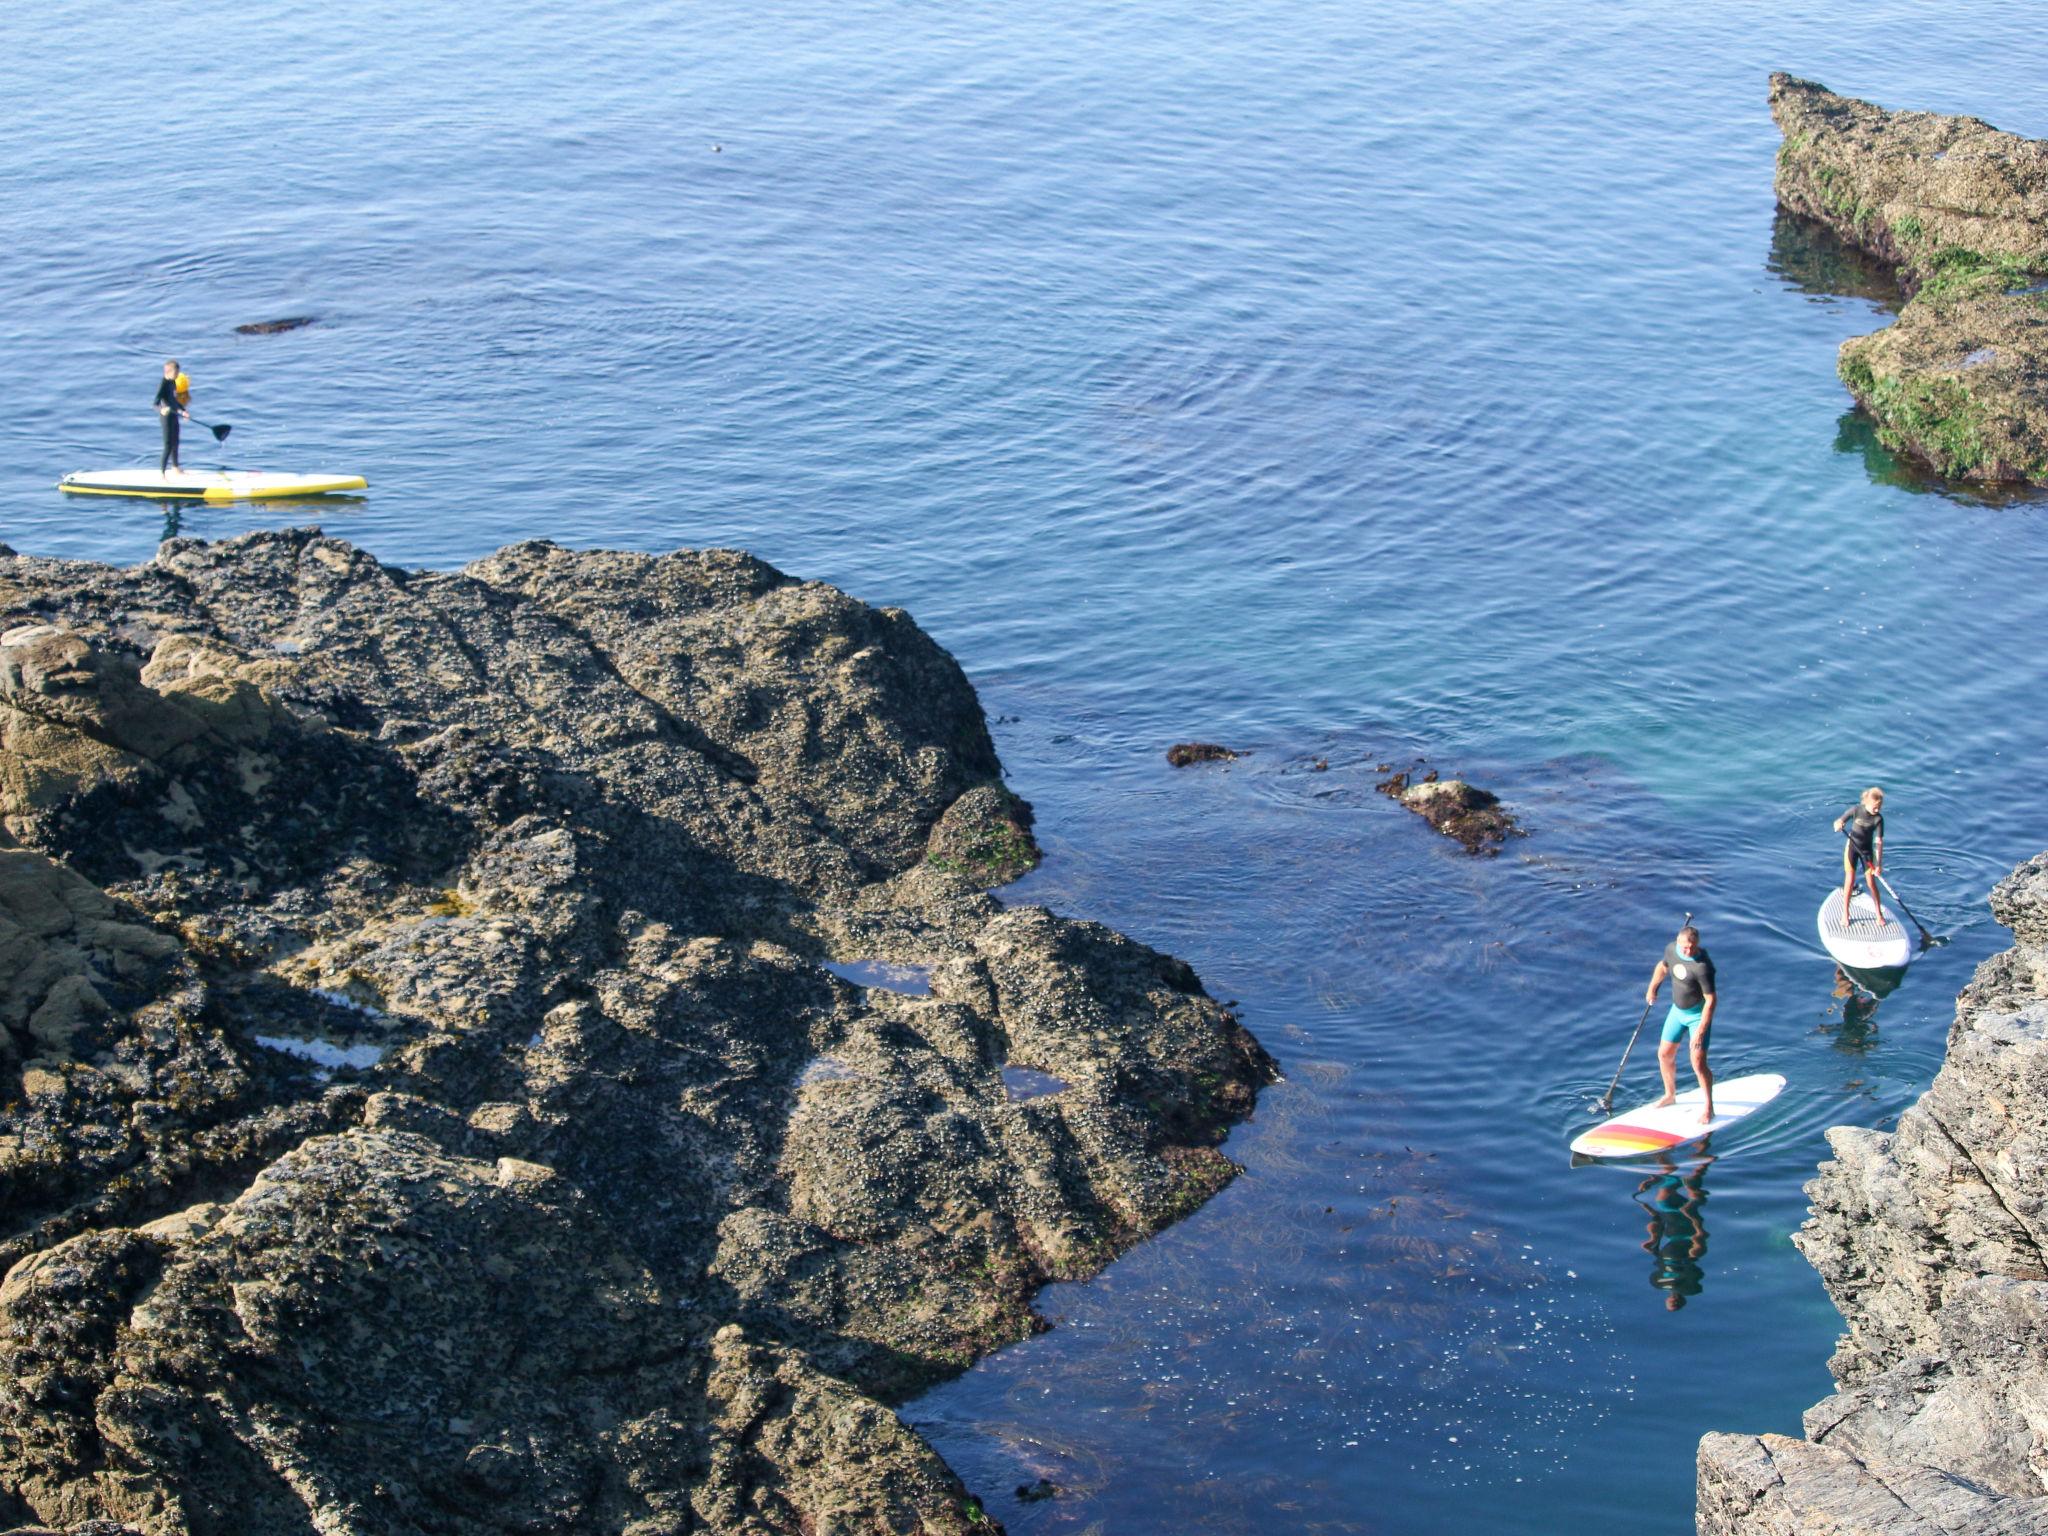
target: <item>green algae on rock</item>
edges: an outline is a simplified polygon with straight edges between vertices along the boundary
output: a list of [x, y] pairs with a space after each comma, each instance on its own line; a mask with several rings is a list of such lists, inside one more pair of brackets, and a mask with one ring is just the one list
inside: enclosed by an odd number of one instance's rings
[[1781, 208], [1825, 225], [1844, 241], [1895, 268], [1907, 301], [1893, 327], [1843, 344], [1838, 371], [1888, 447], [1955, 479], [2048, 484], [2048, 169], [2048, 144], [2000, 131], [1975, 118], [1886, 110], [1787, 75], [1771, 76], [1771, 112], [1783, 134], [1774, 186]]
[[[1093, 924], [996, 904], [986, 887], [1035, 863], [1028, 808], [1010, 794], [966, 676], [911, 620], [726, 551], [640, 556], [520, 544], [454, 573], [399, 572], [311, 529], [173, 542], [135, 569], [0, 556], [0, 984], [0, 1500], [0, 1520], [190, 1536], [272, 1529], [732, 1531], [989, 1529], [979, 1505], [887, 1404], [1042, 1326], [1030, 1298], [1047, 1279], [1084, 1275], [1198, 1204], [1235, 1173], [1217, 1145], [1275, 1071], [1269, 1057], [1185, 965]], [[847, 985], [822, 963], [880, 957], [931, 968], [928, 997]], [[1014, 1102], [1001, 1075], [1012, 1062], [1057, 1064], [1065, 1091]]]

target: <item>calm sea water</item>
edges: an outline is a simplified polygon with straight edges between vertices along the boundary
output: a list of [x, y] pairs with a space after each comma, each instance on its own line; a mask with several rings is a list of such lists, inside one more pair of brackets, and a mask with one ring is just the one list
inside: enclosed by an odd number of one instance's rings
[[[1064, 1323], [906, 1409], [1016, 1532], [1688, 1530], [1694, 1441], [1707, 1428], [1796, 1430], [1838, 1325], [1790, 1238], [1829, 1123], [1888, 1123], [1936, 1068], [1955, 988], [2002, 939], [1981, 908], [1987, 886], [2048, 839], [2036, 649], [2048, 620], [2048, 505], [1930, 490], [1869, 445], [1831, 374], [1835, 345], [1881, 320], [1821, 254], [1773, 227], [1765, 73], [1785, 67], [1851, 92], [2048, 136], [2048, 39], [2016, 5], [1640, 6], [1252, 3], [1031, 6], [249, 3], [230, 8], [50, 3], [0, 14], [11, 107], [0, 122], [1, 538], [31, 552], [140, 560], [165, 530], [157, 508], [61, 499], [60, 472], [154, 458], [157, 364], [175, 352], [243, 465], [363, 470], [372, 493], [343, 506], [188, 511], [182, 531], [211, 537], [313, 518], [390, 560], [446, 567], [532, 535], [587, 546], [735, 545], [919, 616], [981, 686], [1015, 785], [1040, 806], [1049, 863], [1019, 891], [1185, 954], [1281, 1056], [1288, 1076], [1231, 1144], [1248, 1175], [1191, 1221], [1044, 1305]], [[1563, 1150], [1634, 1024], [1644, 975], [1683, 910], [1695, 910], [1721, 970], [1720, 1066], [1787, 1073], [1786, 1098], [1706, 1165], [1571, 1170]], [[1826, 824], [1865, 781], [1890, 787], [1892, 873], [1922, 918], [1953, 937], [1882, 1002], [1839, 997], [1811, 921], [1837, 852]], [[1496, 862], [1471, 862], [1370, 789], [1376, 764], [1423, 756], [1502, 791], [1531, 829]], [[1163, 747], [1193, 734], [1256, 750], [1231, 768], [1173, 773]], [[305, 312], [316, 326], [241, 339], [235, 325]], [[1028, 1505], [1010, 1491], [1044, 1476], [1067, 1491]], [[1654, 1087], [1640, 1049], [1625, 1094]]]

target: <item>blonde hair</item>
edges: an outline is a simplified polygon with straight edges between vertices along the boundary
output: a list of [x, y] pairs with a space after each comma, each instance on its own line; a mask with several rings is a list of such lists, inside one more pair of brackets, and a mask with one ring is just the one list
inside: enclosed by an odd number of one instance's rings
[[1868, 802], [1873, 795], [1881, 801], [1884, 797], [1884, 791], [1881, 786], [1873, 785], [1866, 789], [1860, 797], [1861, 801]]

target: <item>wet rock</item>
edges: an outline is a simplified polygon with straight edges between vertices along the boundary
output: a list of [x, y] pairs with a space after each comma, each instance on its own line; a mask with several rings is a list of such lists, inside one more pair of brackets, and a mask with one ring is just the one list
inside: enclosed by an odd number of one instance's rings
[[1983, 963], [1961, 996], [1944, 1063], [1928, 1090], [1889, 1133], [1838, 1126], [1828, 1133], [1834, 1157], [1807, 1188], [1813, 1214], [1795, 1241], [1819, 1273], [1848, 1328], [1829, 1365], [1839, 1390], [1805, 1415], [1806, 1441], [1710, 1434], [1700, 1450], [1700, 1530], [1708, 1536], [1815, 1529], [1940, 1530], [1966, 1536], [2048, 1529], [2048, 1240], [2048, 853], [2025, 864], [1992, 892], [1992, 910], [2015, 933], [2015, 946]]
[[1522, 831], [1494, 794], [1458, 779], [1442, 779], [1435, 769], [1427, 769], [1419, 779], [1413, 778], [1414, 770], [1394, 773], [1375, 787], [1416, 813], [1445, 835], [1457, 840], [1470, 854], [1495, 856], [1506, 838]]
[[1177, 768], [1205, 762], [1234, 760], [1245, 754], [1217, 744], [1202, 742], [1186, 742], [1173, 745], [1166, 754], [1169, 764]]
[[1020, 1485], [1015, 1490], [1017, 1499], [1027, 1503], [1043, 1502], [1057, 1497], [1064, 1490], [1046, 1478], [1041, 1477], [1034, 1482]]
[[1840, 238], [1893, 268], [1908, 302], [1889, 329], [1844, 343], [1838, 360], [1841, 378], [1874, 421], [1883, 444], [1956, 479], [2048, 483], [2048, 390], [2041, 385], [2048, 350], [2048, 144], [2002, 132], [1975, 118], [1884, 110], [1780, 73], [1771, 78], [1771, 109], [1783, 134], [1774, 186], [1781, 208], [1824, 224]]
[[318, 317], [313, 315], [300, 315], [259, 322], [244, 323], [235, 327], [236, 333], [246, 335], [266, 335], [282, 333], [314, 324]]
[[1703, 1438], [1698, 1455], [1698, 1531], [1704, 1536], [1741, 1532], [1751, 1536], [1961, 1536], [2048, 1536], [2048, 1501], [2005, 1496], [1927, 1466], [1862, 1461], [1852, 1454], [1778, 1435], [1746, 1436], [1711, 1434]]
[[[0, 826], [0, 1000], [0, 1416], [0, 1519], [125, 1522], [154, 1536], [307, 1526], [475, 1533], [550, 1529], [963, 1531], [984, 1517], [936, 1456], [884, 1405], [1043, 1325], [1030, 1301], [1046, 1279], [1082, 1276], [1198, 1204], [1235, 1173], [1218, 1144], [1275, 1068], [1185, 965], [1095, 925], [995, 903], [984, 889], [1035, 863], [1029, 807], [1009, 794], [966, 677], [911, 621], [728, 551], [646, 556], [516, 545], [454, 574], [396, 571], [312, 529], [172, 542], [133, 570], [20, 557], [0, 567]], [[822, 963], [842, 955], [922, 967], [929, 990], [847, 985]], [[1003, 1075], [1012, 1063], [1058, 1068], [1062, 1090], [1018, 1099]]]
[[926, 860], [933, 868], [962, 876], [979, 887], [1009, 883], [1036, 866], [1042, 856], [1032, 835], [1033, 813], [1030, 804], [999, 786], [987, 785], [968, 791], [950, 805], [933, 828], [927, 843]]

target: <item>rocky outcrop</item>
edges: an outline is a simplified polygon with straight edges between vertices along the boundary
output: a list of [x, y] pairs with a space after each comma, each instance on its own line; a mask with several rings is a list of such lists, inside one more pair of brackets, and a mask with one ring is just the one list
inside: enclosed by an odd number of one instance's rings
[[1175, 744], [1169, 748], [1166, 755], [1169, 765], [1178, 768], [1207, 762], [1232, 761], [1246, 754], [1215, 743], [1191, 741]]
[[[965, 675], [912, 621], [726, 551], [643, 556], [517, 545], [456, 573], [400, 572], [310, 529], [209, 544], [174, 540], [133, 570], [0, 555], [0, 1485], [0, 1524], [199, 1536], [256, 1531], [961, 1531], [985, 1517], [888, 1403], [1041, 1326], [1030, 1297], [1048, 1278], [1084, 1275], [1197, 1204], [1234, 1173], [1217, 1145], [1273, 1071], [1265, 1052], [1184, 965], [1093, 924], [996, 904], [985, 889], [1035, 863], [1029, 808], [1009, 793]], [[849, 985], [824, 960], [926, 966], [928, 996]], [[1003, 1071], [1058, 1068], [1059, 1091], [1015, 1101]]]
[[1840, 239], [1894, 267], [1908, 299], [1893, 327], [1843, 344], [1838, 371], [1889, 447], [1954, 478], [2048, 484], [2048, 144], [2004, 133], [1975, 118], [1885, 110], [1781, 73], [1771, 76], [1771, 111], [1783, 135], [1774, 183], [1780, 207], [1828, 226]]
[[2048, 853], [2025, 864], [1991, 894], [1992, 913], [2015, 932], [2015, 946], [1983, 963], [1961, 996], [1944, 1064], [1930, 1088], [1889, 1133], [1839, 1127], [1828, 1134], [1835, 1157], [1808, 1188], [1813, 1215], [1797, 1238], [1849, 1327], [1829, 1365], [1840, 1390], [1805, 1415], [1806, 1440], [1709, 1434], [1699, 1453], [1700, 1529], [1704, 1536], [1825, 1530], [1992, 1536], [2048, 1531]]
[[1496, 856], [1507, 837], [1522, 835], [1522, 830], [1494, 794], [1459, 779], [1443, 779], [1437, 770], [1417, 768], [1395, 773], [1377, 783], [1376, 788], [1427, 821], [1433, 828], [1460, 843], [1469, 854]]

